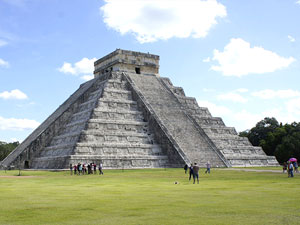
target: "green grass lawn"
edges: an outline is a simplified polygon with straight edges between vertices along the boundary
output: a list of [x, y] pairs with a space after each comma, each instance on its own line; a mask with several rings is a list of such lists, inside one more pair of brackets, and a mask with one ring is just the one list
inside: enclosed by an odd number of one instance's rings
[[[223, 224], [227, 225], [236, 224], [300, 224], [300, 173], [293, 178], [287, 178], [287, 174], [267, 172], [248, 172], [219, 169], [213, 169], [210, 175], [204, 173], [204, 169], [200, 170], [200, 184], [192, 184], [184, 173], [184, 169], [153, 169], [151, 170], [104, 170], [104, 176], [95, 175], [75, 176], [70, 176], [68, 172], [22, 171], [22, 177], [17, 177], [18, 171], [0, 171], [0, 224], [134, 224], [182, 224]], [[173, 184], [176, 180], [180, 184]]]

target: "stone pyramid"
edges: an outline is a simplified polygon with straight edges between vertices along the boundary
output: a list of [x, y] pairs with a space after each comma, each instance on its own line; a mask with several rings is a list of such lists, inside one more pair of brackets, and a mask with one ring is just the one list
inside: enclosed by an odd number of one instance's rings
[[195, 98], [185, 96], [183, 89], [172, 85], [171, 80], [158, 76], [159, 56], [155, 55], [117, 49], [117, 50], [95, 62], [95, 78], [81, 85], [77, 91], [73, 94], [7, 157], [1, 163], [2, 168], [10, 166], [39, 169], [61, 169], [68, 168], [69, 164], [82, 163], [103, 163], [104, 168], [149, 168], [182, 167], [195, 161], [203, 167], [208, 160], [215, 167], [248, 166], [268, 166], [279, 165], [274, 156], [267, 156], [260, 147], [255, 147], [251, 145], [247, 138], [239, 137], [234, 128], [225, 126], [221, 118], [211, 116], [207, 108], [199, 107]]

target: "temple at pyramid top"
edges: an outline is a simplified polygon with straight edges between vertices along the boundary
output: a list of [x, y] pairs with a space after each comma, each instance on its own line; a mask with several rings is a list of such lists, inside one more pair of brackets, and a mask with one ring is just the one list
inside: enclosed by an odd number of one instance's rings
[[95, 67], [94, 76], [97, 77], [110, 71], [118, 71], [133, 72], [137, 74], [145, 74], [145, 75], [149, 74], [153, 75], [154, 74], [158, 76], [159, 70], [159, 56], [147, 53], [143, 53], [139, 52], [118, 49], [113, 52], [95, 61], [94, 65]]

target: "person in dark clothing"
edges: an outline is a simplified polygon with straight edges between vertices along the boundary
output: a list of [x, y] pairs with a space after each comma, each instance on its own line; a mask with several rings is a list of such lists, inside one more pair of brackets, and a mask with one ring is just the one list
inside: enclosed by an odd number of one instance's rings
[[187, 163], [184, 167], [185, 173], [186, 175], [188, 167]]
[[93, 163], [94, 174], [96, 174], [97, 170], [96, 169], [96, 165], [97, 164]]
[[198, 163], [194, 163], [193, 170], [193, 184], [195, 184], [195, 181], [197, 177], [197, 182], [199, 185], [199, 169], [200, 169], [198, 165], [196, 164]]
[[77, 165], [75, 163], [74, 168], [74, 175], [78, 174], [77, 173]]
[[191, 178], [193, 175], [193, 165], [191, 164], [189, 168], [189, 180], [191, 180]]
[[88, 169], [88, 174], [91, 174], [92, 173], [91, 166], [89, 163], [87, 167]]
[[73, 167], [71, 163], [70, 166], [70, 174], [73, 175]]

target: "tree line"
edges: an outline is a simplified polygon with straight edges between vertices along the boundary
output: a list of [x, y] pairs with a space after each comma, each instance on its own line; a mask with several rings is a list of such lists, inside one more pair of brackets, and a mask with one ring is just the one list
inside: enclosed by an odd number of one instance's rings
[[12, 152], [19, 144], [19, 142], [14, 142], [10, 143], [2, 142], [0, 140], [0, 161], [1, 161], [5, 158], [7, 158], [5, 157], [11, 153], [9, 152]]
[[257, 123], [256, 126], [249, 130], [243, 131], [238, 134], [243, 137], [248, 137], [249, 141], [255, 146], [261, 146], [265, 153], [270, 156], [275, 156], [279, 163], [285, 162], [290, 158], [294, 157], [300, 160], [300, 123], [292, 122], [294, 123], [284, 125], [280, 123], [274, 118], [267, 117]]

